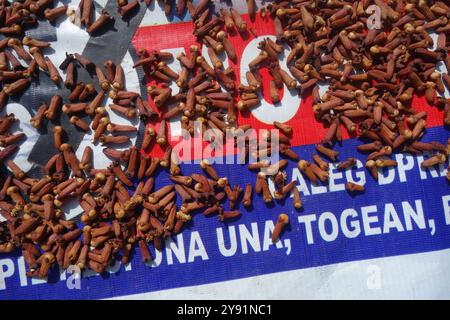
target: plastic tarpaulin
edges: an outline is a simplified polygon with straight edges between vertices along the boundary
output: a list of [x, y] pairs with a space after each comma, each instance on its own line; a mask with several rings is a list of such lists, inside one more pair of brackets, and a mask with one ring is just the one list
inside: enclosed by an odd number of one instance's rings
[[[393, 155], [399, 167], [380, 170], [377, 183], [363, 167], [365, 156], [355, 150], [360, 140], [344, 135], [345, 141], [336, 147], [340, 161], [352, 156], [358, 159], [357, 167], [341, 172], [336, 169], [336, 164], [331, 164], [329, 184], [314, 185], [304, 179], [295, 163], [290, 162], [286, 170], [289, 180], [297, 180], [304, 206], [300, 211], [294, 209], [292, 199], [288, 198], [269, 207], [256, 197], [250, 210], [240, 207], [242, 215], [239, 219], [224, 224], [215, 217], [195, 216], [182, 233], [167, 239], [162, 252], [150, 248], [155, 259], [152, 263], [143, 264], [138, 249], [128, 265], [117, 263], [101, 275], [84, 271], [79, 288], [72, 286], [73, 274], [52, 272], [47, 280], [28, 279], [25, 275], [25, 262], [18, 252], [11, 256], [0, 255], [0, 299], [61, 299], [144, 298], [154, 299], [177, 298], [450, 298], [449, 281], [446, 275], [450, 262], [450, 195], [448, 182], [445, 178], [448, 163], [435, 168], [424, 169], [419, 166], [425, 157], [402, 153]], [[55, 26], [48, 24], [31, 36], [51, 42], [54, 52], [49, 55], [57, 66], [64, 58], [66, 52], [81, 52], [94, 61], [103, 61], [110, 58], [125, 68], [127, 90], [140, 92], [146, 97], [146, 84], [142, 71], [132, 67], [136, 58], [135, 52], [142, 48], [168, 51], [177, 54], [195, 44], [190, 17], [168, 19], [154, 0], [149, 9], [142, 7], [129, 24], [118, 19], [117, 31], [108, 31], [105, 36], [91, 37], [67, 18]], [[293, 149], [303, 159], [308, 159], [314, 151], [314, 144], [320, 141], [327, 129], [314, 119], [311, 97], [303, 100], [285, 87], [281, 103], [274, 107], [264, 95], [260, 107], [240, 116], [239, 124], [249, 124], [255, 129], [268, 129], [275, 120], [291, 125], [294, 129]], [[38, 133], [27, 123], [43, 100], [48, 100], [58, 89], [45, 78], [17, 101], [10, 102], [3, 112], [13, 112], [21, 119], [19, 128], [28, 138], [14, 159], [31, 174], [55, 152], [50, 130]], [[224, 66], [231, 66], [242, 83], [246, 83], [245, 74], [248, 63], [257, 53], [257, 42], [274, 34], [272, 20], [258, 17], [253, 24], [244, 13], [243, 17], [259, 36], [230, 36], [239, 58], [236, 64], [224, 60]], [[449, 129], [442, 126], [442, 112], [428, 106], [423, 98], [415, 98], [413, 108], [428, 111], [426, 136], [422, 140], [446, 142], [449, 137]], [[227, 176], [231, 184], [255, 183], [256, 174], [239, 164], [214, 164], [220, 175]], [[85, 145], [91, 145], [95, 153], [94, 166], [100, 168], [110, 163], [101, 151], [101, 146], [92, 146], [92, 136], [75, 130], [68, 135], [80, 158]], [[277, 217], [282, 211], [290, 216], [290, 224], [279, 242], [273, 244], [270, 237]], [[344, 186], [348, 180], [366, 185], [366, 193], [354, 196], [347, 193]], [[65, 207], [68, 218], [78, 219], [81, 211], [74, 202]], [[140, 128], [131, 141], [139, 145], [146, 125], [136, 120], [132, 124]], [[169, 135], [176, 138], [180, 133], [179, 120], [173, 119], [169, 126]], [[167, 172], [160, 171], [156, 179], [156, 188], [169, 182]], [[186, 175], [198, 171], [198, 164], [181, 164], [182, 172]], [[102, 7], [115, 6], [117, 1], [96, 2], [97, 16]], [[108, 112], [114, 123], [130, 123], [113, 112]], [[245, 13], [245, 1], [233, 1], [234, 7]], [[175, 70], [181, 69], [176, 59], [168, 65]], [[76, 7], [79, 1], [71, 1], [68, 6]], [[172, 84], [173, 93], [179, 92], [176, 85]], [[151, 155], [162, 153], [156, 148]], [[228, 5], [221, 2], [216, 7]]]

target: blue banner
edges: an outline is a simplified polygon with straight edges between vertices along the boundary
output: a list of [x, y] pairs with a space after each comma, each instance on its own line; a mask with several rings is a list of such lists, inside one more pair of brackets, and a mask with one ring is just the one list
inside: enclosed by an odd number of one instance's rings
[[[255, 194], [253, 198], [253, 208], [247, 210], [241, 205], [241, 218], [228, 222], [219, 222], [216, 216], [206, 217], [198, 212], [180, 235], [167, 239], [163, 252], [155, 252], [154, 248], [150, 248], [154, 258], [153, 263], [142, 264], [139, 250], [135, 250], [130, 265], [124, 266], [118, 263], [110, 268], [110, 272], [100, 275], [85, 272], [78, 286], [73, 285], [75, 276], [69, 273], [59, 274], [58, 270], [52, 270], [47, 283], [27, 278], [24, 261], [19, 252], [14, 255], [0, 255], [0, 299], [92, 299], [112, 297], [242, 278], [283, 271], [313, 267], [344, 262], [440, 250], [450, 248], [450, 191], [448, 181], [445, 176], [448, 163], [436, 168], [421, 169], [420, 163], [424, 157], [407, 154], [395, 154], [391, 157], [399, 162], [399, 167], [381, 170], [379, 182], [375, 181], [363, 166], [366, 156], [355, 150], [360, 141], [351, 139], [334, 148], [340, 152], [339, 161], [352, 156], [360, 160], [358, 166], [343, 172], [331, 167], [329, 184], [313, 186], [302, 176], [295, 163], [290, 161], [286, 171], [289, 179], [297, 180], [304, 207], [301, 211], [294, 209], [292, 197], [268, 206]], [[247, 182], [255, 182], [256, 174], [249, 171], [246, 165], [216, 165], [214, 166], [221, 176], [227, 176], [232, 185], [238, 184], [243, 188]], [[278, 216], [282, 212], [289, 214], [290, 223], [278, 243], [272, 244], [271, 233]], [[445, 127], [428, 128], [423, 141], [439, 141], [444, 144], [449, 135]], [[344, 190], [346, 181], [365, 183], [366, 191], [362, 194], [351, 195]], [[313, 144], [294, 148], [302, 159], [309, 160], [315, 151]], [[169, 181], [166, 171], [159, 171], [156, 177], [156, 188], [166, 185]], [[200, 170], [198, 165], [182, 165], [182, 174], [187, 175]]]

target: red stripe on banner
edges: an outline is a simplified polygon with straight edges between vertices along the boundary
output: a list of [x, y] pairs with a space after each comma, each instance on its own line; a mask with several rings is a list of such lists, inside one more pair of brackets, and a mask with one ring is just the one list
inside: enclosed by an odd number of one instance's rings
[[[179, 48], [184, 48], [187, 55], [191, 45], [196, 44], [200, 46], [193, 34], [193, 22], [184, 22], [171, 24], [152, 26], [139, 27], [132, 42], [136, 50], [144, 48], [148, 50], [165, 50]], [[328, 129], [324, 127], [322, 123], [318, 122], [315, 118], [312, 106], [312, 97], [310, 96], [302, 100], [297, 112], [290, 120], [286, 123], [294, 128], [294, 134], [291, 141], [293, 146], [317, 143], [324, 137]], [[428, 105], [424, 97], [415, 97], [411, 106], [418, 111], [424, 110], [428, 113], [427, 122], [427, 127], [442, 126], [443, 120], [443, 111]], [[273, 22], [270, 18], [263, 19], [259, 14], [252, 23], [247, 15], [242, 15], [243, 19], [247, 22], [248, 26], [253, 28], [258, 36], [261, 37], [275, 34]], [[236, 32], [228, 35], [238, 57], [242, 57], [244, 51], [247, 46], [255, 37], [250, 33], [243, 35]], [[238, 121], [239, 125], [250, 124], [253, 129], [271, 129], [274, 127], [270, 124], [264, 123], [257, 119], [250, 111], [240, 113]], [[263, 94], [264, 98], [267, 102], [271, 103], [269, 92], [269, 83], [272, 78], [267, 69], [263, 67], [260, 72], [263, 78]], [[228, 61], [230, 66], [234, 69], [237, 79], [240, 79], [241, 60], [239, 58], [236, 64], [230, 60]], [[151, 149], [151, 155], [161, 156], [163, 152], [159, 147]], [[342, 131], [344, 140], [350, 138], [343, 126]], [[147, 84], [148, 85], [153, 83], [149, 80]], [[153, 101], [149, 98], [152, 105], [154, 106]], [[253, 52], [256, 58], [257, 52]], [[298, 106], [292, 106], [293, 109]], [[279, 106], [272, 106], [276, 108]]]
[[136, 50], [142, 49], [144, 48], [148, 50], [164, 50], [184, 47], [187, 53], [188, 52], [190, 45], [197, 44], [195, 36], [193, 34], [193, 22], [183, 22], [181, 23], [167, 24], [163, 25], [147, 26], [138, 28], [132, 41], [132, 43]]

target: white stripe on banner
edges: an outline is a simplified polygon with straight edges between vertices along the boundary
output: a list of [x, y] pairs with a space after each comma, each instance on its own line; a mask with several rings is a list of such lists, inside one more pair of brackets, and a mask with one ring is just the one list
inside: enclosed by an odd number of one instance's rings
[[187, 287], [112, 298], [115, 299], [143, 299], [154, 300], [177, 299], [317, 299], [450, 299], [450, 283], [442, 270], [450, 270], [450, 250], [442, 250], [433, 252], [344, 263], [314, 268], [284, 272], [204, 285]]

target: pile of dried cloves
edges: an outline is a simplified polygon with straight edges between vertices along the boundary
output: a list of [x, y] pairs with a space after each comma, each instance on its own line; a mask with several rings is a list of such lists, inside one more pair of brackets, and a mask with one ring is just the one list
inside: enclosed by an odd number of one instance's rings
[[[425, 132], [427, 112], [412, 108], [413, 96], [425, 95], [427, 103], [443, 110], [444, 125], [450, 125], [450, 101], [435, 94], [443, 95], [446, 87], [450, 87], [450, 77], [437, 71], [437, 64], [442, 61], [449, 68], [447, 35], [450, 31], [449, 6], [443, 1], [363, 0], [359, 1], [313, 0], [273, 1], [258, 12], [262, 18], [274, 20], [276, 39], [263, 38], [259, 44], [260, 53], [250, 62], [246, 85], [238, 83], [232, 67], [225, 69], [219, 56], [223, 51], [234, 64], [238, 58], [229, 36], [233, 34], [256, 33], [236, 9], [222, 9], [215, 15], [212, 1], [201, 0], [195, 7], [189, 0], [164, 1], [164, 10], [170, 15], [173, 5], [179, 15], [189, 10], [198, 44], [192, 44], [188, 54], [177, 55], [181, 70], [178, 74], [167, 65], [174, 58], [170, 53], [141, 49], [134, 67], [143, 69], [149, 81], [155, 82], [147, 88], [151, 104], [138, 93], [126, 90], [124, 70], [109, 60], [100, 65], [77, 53], [69, 54], [58, 68], [44, 54], [50, 43], [22, 35], [24, 30], [37, 24], [39, 16], [53, 21], [66, 14], [73, 19], [78, 18], [64, 6], [52, 9], [53, 0], [0, 2], [0, 33], [5, 36], [0, 42], [1, 107], [5, 107], [9, 96], [21, 94], [41, 72], [47, 73], [53, 82], [70, 90], [70, 96], [54, 95], [48, 102], [41, 105], [30, 121], [33, 127], [38, 128], [63, 116], [69, 117], [70, 123], [85, 132], [94, 131], [93, 142], [104, 144], [103, 153], [114, 161], [106, 168], [93, 168], [93, 150], [88, 145], [79, 160], [70, 145], [64, 142], [64, 127], [53, 126], [54, 143], [58, 151], [44, 166], [42, 178], [32, 180], [10, 157], [16, 153], [25, 134], [10, 132], [16, 119], [13, 113], [0, 118], [0, 160], [12, 173], [3, 179], [0, 191], [0, 213], [7, 221], [0, 223], [0, 252], [10, 252], [19, 247], [27, 263], [29, 276], [46, 277], [51, 269], [57, 265], [64, 269], [70, 265], [101, 272], [118, 258], [127, 263], [137, 243], [144, 262], [153, 260], [148, 243], [161, 250], [166, 238], [180, 232], [196, 211], [208, 215], [217, 214], [220, 221], [236, 218], [241, 214], [238, 206], [251, 207], [254, 193], [261, 195], [264, 202], [269, 203], [293, 195], [294, 208], [301, 209], [302, 201], [295, 181], [287, 182], [285, 170], [289, 160], [296, 162], [301, 172], [314, 184], [328, 182], [329, 161], [337, 162], [339, 154], [332, 146], [343, 139], [342, 129], [363, 139], [358, 151], [368, 153], [366, 167], [376, 180], [379, 168], [398, 165], [390, 157], [393, 152], [430, 153], [421, 166], [427, 167], [446, 163], [450, 150], [450, 141], [425, 143], [420, 141]], [[274, 127], [279, 130], [279, 145], [266, 147], [265, 154], [278, 152], [285, 158], [276, 163], [261, 159], [261, 150], [248, 147], [244, 150], [259, 161], [249, 164], [249, 169], [258, 171], [255, 184], [249, 183], [242, 187], [219, 175], [207, 159], [200, 162], [201, 171], [187, 176], [182, 174], [180, 166], [171, 158], [172, 150], [166, 135], [166, 121], [181, 115], [181, 126], [193, 135], [195, 121], [202, 123], [202, 129], [215, 128], [224, 134], [229, 130], [246, 130], [250, 126], [238, 124], [239, 114], [259, 105], [262, 90], [268, 90], [273, 103], [280, 103], [280, 91], [284, 86], [304, 96], [313, 95], [315, 118], [330, 128], [309, 161], [300, 158], [289, 146], [295, 130], [284, 123], [274, 122]], [[138, 118], [158, 126], [148, 125], [141, 148], [149, 152], [155, 143], [165, 150], [161, 159], [148, 156], [134, 146], [121, 151], [116, 146], [130, 141], [127, 133], [136, 131], [135, 126], [112, 123], [103, 104], [107, 94], [112, 99], [111, 110], [127, 119]], [[104, 10], [97, 20], [92, 19], [93, 4], [92, 0], [82, 0], [78, 11], [80, 24], [93, 34], [114, 19]], [[83, 211], [81, 225], [64, 219], [64, 203], [77, 198]], [[173, 183], [154, 190], [155, 172], [166, 167]], [[381, 28], [373, 29], [368, 26], [370, 14], [366, 11], [373, 3], [380, 8]], [[139, 1], [118, 1], [119, 14], [124, 17], [141, 5]], [[271, 240], [276, 241], [290, 217], [280, 213]], [[81, 67], [96, 79], [91, 83], [77, 82], [77, 71]], [[260, 70], [267, 66], [272, 78], [268, 88], [263, 88]], [[288, 70], [284, 70], [279, 62], [285, 44], [291, 48], [287, 58]], [[338, 170], [349, 169], [357, 163], [354, 157], [338, 163]], [[254, 0], [247, 0], [250, 20], [256, 19], [256, 6]], [[364, 186], [349, 182], [345, 188], [350, 192], [364, 192]], [[211, 66], [201, 54], [200, 45], [206, 45]], [[173, 95], [169, 85], [173, 80], [181, 90]], [[437, 33], [437, 50], [430, 50], [435, 42], [428, 31]], [[330, 85], [323, 96], [319, 91], [319, 84]], [[275, 193], [269, 190], [269, 178], [275, 184]], [[65, 72], [64, 82], [60, 72]]]

